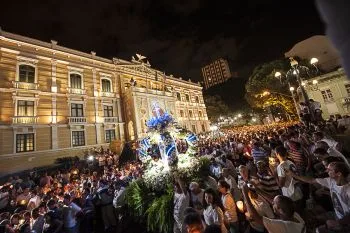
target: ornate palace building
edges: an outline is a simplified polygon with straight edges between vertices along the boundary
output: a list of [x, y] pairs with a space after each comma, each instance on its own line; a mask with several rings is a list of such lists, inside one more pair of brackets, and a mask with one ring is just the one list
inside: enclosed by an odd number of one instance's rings
[[0, 162], [0, 176], [8, 173], [52, 164], [58, 157], [77, 156], [82, 156], [84, 151], [92, 147], [108, 146], [112, 140], [128, 141], [135, 140], [145, 135], [146, 131], [145, 121], [152, 116], [152, 106], [156, 103], [165, 110], [172, 114], [178, 120], [178, 124], [197, 133], [209, 130], [209, 123], [202, 95], [202, 87], [196, 83], [168, 76], [143, 61], [144, 57], [137, 55], [137, 59], [133, 58], [131, 62], [115, 58], [111, 60], [97, 56], [95, 52], [89, 54], [60, 46], [54, 40], [49, 43], [2, 31], [0, 30]]

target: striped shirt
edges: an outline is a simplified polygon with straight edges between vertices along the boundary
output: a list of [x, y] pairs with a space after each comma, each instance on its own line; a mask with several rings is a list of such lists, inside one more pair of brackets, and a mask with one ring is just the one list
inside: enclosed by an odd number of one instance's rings
[[299, 175], [305, 175], [306, 167], [307, 169], [307, 164], [308, 162], [304, 151], [300, 143], [291, 141], [289, 143], [289, 149], [288, 151], [290, 159], [293, 161], [296, 167], [297, 171]]
[[269, 195], [274, 196], [278, 195], [280, 193], [280, 189], [274, 176], [267, 174], [263, 174], [257, 173], [257, 177], [260, 185], [261, 190], [265, 192]]
[[267, 158], [267, 154], [265, 150], [261, 148], [254, 148], [251, 150], [251, 154], [254, 160], [255, 165], [258, 161], [262, 160], [266, 160]]

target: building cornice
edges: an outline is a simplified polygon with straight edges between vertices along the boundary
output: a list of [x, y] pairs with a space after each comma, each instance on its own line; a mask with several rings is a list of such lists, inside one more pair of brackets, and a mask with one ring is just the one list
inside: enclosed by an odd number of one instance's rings
[[[58, 53], [65, 57], [69, 58], [73, 57], [81, 60], [81, 62], [83, 57], [87, 61], [91, 62], [89, 69], [93, 67], [98, 66], [98, 64], [108, 66], [102, 69], [109, 69], [114, 70], [125, 71], [132, 75], [136, 74], [142, 76], [146, 76], [142, 72], [138, 73], [135, 69], [126, 68], [125, 66], [135, 66], [140, 65], [121, 59], [117, 58], [109, 59], [97, 56], [95, 53], [91, 53], [91, 54], [68, 48], [63, 46], [57, 45], [57, 43], [50, 43], [12, 33], [7, 32], [2, 30], [0, 36], [0, 40], [11, 42], [18, 45], [18, 46], [23, 45], [29, 46], [34, 48], [38, 51], [39, 50], [44, 50], [49, 52], [54, 55]], [[189, 81], [183, 80], [170, 76], [166, 75], [166, 79], [184, 85], [188, 88], [197, 88], [198, 90], [202, 90], [202, 88], [199, 84]], [[36, 58], [41, 58], [45, 60], [52, 59], [64, 64], [71, 64], [71, 62], [62, 60], [56, 60], [56, 58], [37, 55]], [[27, 52], [22, 52], [15, 50], [7, 48], [1, 48], [1, 51], [17, 54], [21, 54], [25, 55]], [[159, 74], [164, 75], [161, 71], [148, 67], [146, 67], [150, 70]], [[81, 64], [81, 66], [86, 66], [86, 62], [85, 64]], [[124, 69], [119, 69], [124, 66]]]

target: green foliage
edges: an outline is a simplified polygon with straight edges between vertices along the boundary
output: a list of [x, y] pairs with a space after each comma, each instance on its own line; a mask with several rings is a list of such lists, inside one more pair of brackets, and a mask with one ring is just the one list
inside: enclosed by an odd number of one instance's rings
[[[284, 59], [282, 60], [277, 60], [263, 64], [258, 66], [254, 69], [252, 74], [249, 78], [245, 86], [246, 90], [245, 98], [250, 106], [254, 108], [261, 109], [265, 108], [269, 106], [277, 106], [282, 107], [287, 114], [292, 115], [296, 115], [296, 112], [293, 101], [290, 95], [289, 88], [287, 82], [283, 82], [274, 76], [277, 71], [285, 74], [291, 68], [288, 59]], [[267, 90], [270, 94], [266, 96], [260, 95]], [[295, 84], [296, 80], [289, 80], [293, 86]], [[304, 65], [305, 61], [299, 61], [299, 64]]]
[[271, 62], [265, 63], [256, 67], [253, 71], [246, 84], [246, 91], [254, 95], [262, 92], [266, 90], [284, 93], [288, 93], [288, 89], [287, 85], [281, 83], [275, 76], [275, 72], [279, 71], [280, 73], [286, 73], [290, 67], [287, 59], [282, 60], [276, 60]]
[[[163, 233], [168, 233], [172, 232], [174, 220], [173, 217], [173, 200], [174, 192], [172, 184], [168, 184], [167, 189], [156, 193], [146, 186], [143, 180], [140, 179], [130, 183], [126, 190], [126, 202], [129, 210], [134, 218], [141, 223], [147, 223], [147, 229], [152, 232]], [[186, 183], [193, 181], [201, 182], [203, 178], [207, 177], [209, 173], [209, 167], [210, 161], [206, 158], [200, 158], [196, 167], [192, 168], [193, 172], [189, 173], [178, 173], [179, 177]]]
[[134, 217], [141, 218], [144, 216], [148, 207], [156, 195], [150, 191], [142, 180], [136, 180], [129, 185], [126, 190], [126, 202], [131, 211], [131, 213]]
[[147, 218], [147, 229], [150, 231], [154, 232], [165, 233], [172, 232], [173, 228], [173, 200], [174, 192], [172, 186], [168, 186], [166, 193], [153, 201], [149, 207], [146, 212]]

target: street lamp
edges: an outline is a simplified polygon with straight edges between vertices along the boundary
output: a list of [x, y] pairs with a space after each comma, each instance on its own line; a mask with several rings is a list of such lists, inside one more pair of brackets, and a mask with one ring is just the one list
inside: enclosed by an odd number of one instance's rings
[[311, 58], [310, 63], [312, 65], [316, 65], [318, 63], [318, 59], [316, 58]]
[[291, 87], [289, 89], [292, 95], [292, 97], [294, 104], [296, 110], [299, 118], [300, 120], [300, 110], [297, 103], [294, 93], [295, 89], [293, 86], [289, 86]]
[[[300, 90], [306, 105], [309, 109], [310, 115], [311, 113], [311, 118], [314, 119], [314, 114], [311, 110], [310, 105], [309, 98], [305, 90], [306, 82], [303, 82], [301, 78], [301, 73], [303, 73], [309, 75], [309, 68], [305, 66], [299, 65], [297, 61], [292, 57], [290, 57], [290, 63], [291, 67], [284, 76], [287, 81], [291, 91], [291, 87], [290, 80], [291, 79], [295, 77], [299, 85]], [[316, 71], [318, 71], [316, 65], [318, 61], [318, 59], [317, 58], [313, 58], [310, 60], [310, 64], [314, 66], [316, 69]], [[282, 73], [280, 72], [276, 72], [275, 75], [276, 78], [282, 79]], [[294, 96], [294, 92], [292, 92], [293, 96]]]

